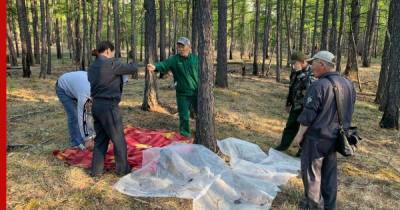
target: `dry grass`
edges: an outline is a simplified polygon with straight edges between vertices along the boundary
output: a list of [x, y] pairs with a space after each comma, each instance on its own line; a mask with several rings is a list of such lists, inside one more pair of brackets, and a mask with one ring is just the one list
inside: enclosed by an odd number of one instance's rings
[[[29, 144], [33, 146], [7, 152], [7, 188], [8, 198], [7, 207], [11, 209], [157, 209], [191, 209], [191, 202], [184, 199], [134, 198], [123, 195], [111, 188], [118, 178], [114, 173], [108, 173], [100, 179], [92, 179], [80, 168], [66, 166], [51, 155], [53, 150], [68, 147], [66, 119], [62, 105], [58, 101], [54, 91], [55, 80], [61, 73], [74, 68], [62, 65], [45, 80], [37, 79], [38, 69], [33, 67], [33, 74], [37, 78], [25, 79], [15, 76], [7, 79], [7, 90], [8, 142], [12, 144]], [[400, 135], [397, 131], [380, 129], [378, 123], [381, 116], [376, 105], [372, 103], [379, 73], [379, 66], [375, 65], [370, 68], [360, 70], [362, 81], [367, 83], [363, 84], [363, 89], [368, 94], [359, 94], [354, 117], [354, 125], [358, 126], [365, 140], [360, 148], [356, 157], [348, 159], [339, 157], [339, 178], [338, 209], [397, 209], [400, 204], [400, 166], [399, 147]], [[243, 78], [237, 74], [229, 74], [229, 89], [215, 89], [217, 138], [221, 139], [232, 136], [248, 140], [259, 145], [265, 150], [279, 142], [287, 117], [283, 107], [288, 85], [276, 83], [273, 78], [268, 79], [248, 76]], [[139, 80], [131, 80], [124, 90], [123, 101], [121, 102], [124, 124], [141, 127], [177, 130], [178, 120], [176, 114], [175, 92], [168, 88], [171, 78], [160, 81], [160, 100], [172, 114], [151, 113], [140, 110], [143, 93], [143, 74]], [[294, 177], [282, 190], [274, 201], [272, 209], [297, 209], [297, 203], [303, 192], [301, 180]], [[283, 72], [283, 78], [287, 81], [287, 72]], [[289, 153], [294, 154], [296, 150], [290, 149]]]

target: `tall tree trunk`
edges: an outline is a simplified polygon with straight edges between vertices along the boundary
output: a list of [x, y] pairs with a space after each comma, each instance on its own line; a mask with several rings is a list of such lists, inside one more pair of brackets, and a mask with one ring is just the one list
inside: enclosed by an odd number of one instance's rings
[[349, 43], [348, 58], [344, 74], [346, 75], [351, 77], [350, 78], [354, 79], [356, 78], [358, 73], [357, 54], [358, 38], [359, 28], [360, 6], [360, 1], [358, 0], [352, 0], [351, 5], [351, 21], [349, 34], [348, 36], [349, 40], [348, 45]]
[[374, 36], [375, 36], [373, 43], [373, 46], [374, 58], [377, 58], [377, 48], [378, 44], [379, 34], [380, 26], [379, 28], [380, 22], [380, 11], [378, 6], [377, 9], [377, 22], [376, 24]]
[[13, 35], [9, 28], [8, 24], [7, 27], [7, 44], [9, 52], [9, 57], [10, 55], [9, 63], [10, 61], [11, 66], [16, 66], [18, 65], [17, 61], [17, 57], [15, 49], [13, 42]]
[[200, 14], [202, 14], [200, 18], [199, 49], [199, 56], [200, 70], [199, 74], [200, 78], [198, 98], [198, 116], [196, 120], [196, 132], [195, 143], [203, 145], [213, 151], [217, 151], [215, 135], [215, 129], [214, 102], [213, 87], [214, 75], [213, 66], [212, 45], [212, 23], [211, 0], [200, 0]]
[[[67, 11], [66, 18], [67, 36], [67, 44], [70, 54], [70, 59], [75, 58], [75, 46], [73, 41], [73, 37], [72, 34], [73, 34], [72, 30], [71, 21], [71, 13], [70, 11], [71, 9], [69, 5], [69, 0], [66, 0], [66, 5]], [[72, 55], [71, 53], [72, 50]]]
[[235, 12], [234, 7], [235, 9], [235, 0], [231, 0], [231, 12], [230, 29], [230, 40], [229, 55], [229, 59], [232, 60], [233, 58], [234, 39], [234, 26]]
[[331, 9], [331, 15], [332, 25], [330, 34], [329, 39], [330, 37], [329, 46], [329, 51], [334, 54], [336, 54], [337, 50], [336, 46], [337, 36], [337, 0], [332, 0], [333, 3]]
[[331, 0], [324, 0], [323, 17], [321, 33], [321, 45], [320, 49], [323, 50], [327, 50], [328, 48], [328, 30], [329, 12], [329, 1]]
[[[171, 56], [171, 52], [172, 50], [171, 45], [172, 45], [171, 41], [172, 25], [172, 17], [173, 11], [172, 2], [171, 0], [169, 1], [168, 18], [168, 27], [169, 25], [168, 30], [168, 57]], [[195, 53], [195, 50], [194, 52], [192, 48], [193, 53]], [[193, 42], [192, 47], [194, 44]], [[192, 41], [194, 41], [193, 39]]]
[[192, 0], [192, 38], [192, 53], [197, 54], [198, 48], [198, 40], [199, 22], [199, 4], [199, 0]]
[[265, 64], [266, 58], [268, 58], [269, 37], [269, 33], [271, 25], [271, 15], [272, 5], [270, 1], [268, 1], [268, 3], [266, 5], [265, 12], [264, 31], [263, 49], [263, 53], [262, 70], [262, 76], [265, 76]]
[[258, 38], [259, 20], [259, 16], [260, 5], [259, 0], [256, 0], [255, 7], [256, 12], [255, 13], [255, 17], [254, 34], [254, 47], [253, 56], [254, 54], [253, 63], [253, 75], [258, 75]]
[[186, 30], [185, 34], [187, 34], [184, 36], [189, 37], [190, 31], [190, 10], [191, 0], [187, 0], [186, 9]]
[[[156, 25], [156, 15], [155, 0], [144, 0], [145, 18], [145, 66], [150, 63], [154, 63], [157, 62], [156, 35], [155, 27]], [[161, 109], [158, 101], [157, 90], [157, 80], [155, 72], [149, 72], [146, 68], [145, 75], [145, 81], [144, 96], [142, 105], [142, 109], [146, 111], [157, 111]]]
[[276, 38], [276, 81], [279, 82], [280, 82], [280, 73], [281, 69], [280, 62], [282, 54], [281, 53], [281, 30], [282, 32], [281, 25], [281, 1], [277, 1], [277, 8], [276, 6], [277, 14], [276, 12], [277, 19]]
[[52, 46], [51, 33], [52, 30], [51, 25], [52, 25], [51, 18], [52, 13], [50, 8], [51, 6], [48, 0], [46, 0], [46, 19], [47, 43], [47, 51], [48, 49], [47, 58], [47, 74], [51, 74], [52, 67], [51, 63], [51, 44]]
[[89, 40], [89, 44], [87, 50], [87, 56], [88, 66], [90, 65], [92, 60], [91, 51], [93, 48], [93, 42], [95, 30], [95, 23], [94, 25], [95, 19], [94, 11], [95, 7], [95, 0], [91, 0], [91, 4], [90, 23]]
[[81, 49], [82, 51], [80, 32], [80, 4], [78, 0], [76, 3], [75, 1], [75, 65], [79, 65], [81, 60]]
[[176, 6], [176, 2], [175, 0], [173, 4], [174, 10], [174, 32], [173, 45], [172, 49], [173, 54], [176, 54], [176, 48], [177, 36], [178, 24], [177, 22], [178, 10]]
[[111, 22], [110, 24], [111, 20], [111, 0], [106, 0], [107, 2], [107, 20], [106, 18], [107, 24], [107, 40], [110, 41], [111, 41]]
[[341, 71], [341, 64], [342, 52], [341, 45], [342, 41], [342, 37], [344, 33], [345, 25], [345, 18], [346, 10], [345, 12], [346, 4], [346, 0], [341, 0], [341, 12], [339, 30], [339, 34], [337, 42], [337, 52], [336, 56], [337, 60], [336, 67], [336, 71], [339, 72]]
[[397, 11], [400, 11], [400, 1], [391, 1], [390, 5], [391, 15], [388, 17], [393, 21], [391, 27], [389, 31], [390, 35], [390, 48], [388, 74], [388, 82], [386, 85], [386, 89], [387, 95], [386, 100], [387, 100], [383, 109], [383, 116], [380, 122], [380, 126], [383, 128], [395, 128], [399, 131], [399, 122], [400, 100], [400, 61], [399, 57], [400, 51], [400, 23], [400, 13]]
[[17, 0], [17, 6], [18, 20], [20, 32], [20, 36], [22, 52], [23, 77], [29, 77], [31, 76], [31, 72], [30, 67], [32, 63], [32, 53], [28, 52], [31, 51], [30, 46], [30, 36], [28, 28], [27, 11], [26, 13], [25, 1], [23, 0]]
[[362, 57], [362, 62], [364, 67], [369, 67], [370, 65], [370, 53], [371, 45], [374, 35], [376, 24], [377, 3], [377, 0], [371, 0], [369, 12], [368, 10], [367, 25], [367, 27], [365, 33], [364, 39], [364, 43]]
[[[103, 23], [102, 24], [103, 12], [103, 7], [102, 0], [98, 0], [97, 9], [97, 21], [96, 38], [96, 46], [98, 45], [101, 40], [102, 27]], [[134, 2], [136, 1], [132, 0], [130, 1]], [[105, 1], [108, 2], [107, 0]]]
[[59, 23], [59, 18], [57, 18], [56, 21], [55, 27], [56, 43], [57, 59], [62, 59], [61, 46], [60, 28]]
[[[292, 53], [291, 42], [291, 33], [292, 35], [291, 27], [292, 29], [291, 23], [292, 19], [291, 18], [292, 14], [293, 2], [290, 3], [290, 9], [288, 9], [288, 1], [286, 0], [284, 2], [284, 13], [286, 24], [287, 34], [286, 32], [287, 40], [287, 67], [290, 67], [290, 58]], [[301, 39], [303, 39], [302, 37]]]
[[317, 28], [318, 20], [319, 12], [318, 14], [319, 8], [319, 0], [316, 0], [315, 8], [314, 21], [313, 33], [312, 42], [312, 51], [311, 55], [313, 56], [316, 52], [316, 40]]
[[144, 18], [142, 18], [141, 23], [141, 34], [140, 32], [141, 36], [140, 49], [140, 61], [143, 61], [143, 50], [145, 30], [144, 27], [144, 20], [145, 22]]
[[162, 61], [166, 59], [165, 47], [166, 39], [165, 35], [166, 31], [165, 13], [165, 4], [164, 0], [159, 0], [160, 8], [160, 34], [159, 32], [160, 38], [160, 61]]
[[243, 1], [240, 12], [241, 16], [240, 25], [240, 58], [243, 59], [245, 48], [244, 38], [245, 26], [245, 16], [247, 11], [246, 10], [246, 1]]
[[15, 22], [15, 18], [13, 14], [10, 14], [10, 22], [8, 22], [9, 27], [13, 34], [15, 46], [17, 57], [21, 57], [20, 56], [18, 41], [18, 35], [16, 30], [15, 27], [17, 24]]
[[83, 31], [82, 48], [81, 68], [81, 69], [85, 70], [85, 66], [87, 65], [87, 58], [88, 40], [88, 35], [87, 26], [88, 28], [87, 19], [87, 12], [86, 1], [84, 0], [82, 0], [82, 4], [83, 18], [82, 23]]
[[132, 62], [136, 63], [136, 43], [135, 39], [136, 29], [136, 11], [135, 6], [136, 2], [135, 0], [131, 0], [131, 35], [130, 39], [131, 43], [131, 52], [132, 52], [130, 56], [131, 56]]
[[304, 33], [305, 17], [306, 4], [306, 0], [303, 0], [302, 4], [301, 13], [300, 28], [300, 32], [299, 47], [298, 46], [299, 51], [303, 51], [303, 47]]
[[121, 53], [120, 42], [121, 44], [120, 35], [120, 26], [119, 9], [119, 0], [113, 0], [113, 4], [114, 22], [114, 29], [115, 47], [115, 57], [119, 58], [121, 57]]
[[32, 14], [32, 22], [34, 41], [34, 56], [35, 62], [36, 64], [40, 64], [40, 51], [39, 47], [40, 43], [39, 41], [38, 24], [38, 17], [37, 6], [37, 2], [36, 0], [32, 0], [31, 10]]
[[218, 0], [218, 31], [217, 58], [217, 68], [215, 85], [218, 87], [223, 88], [227, 88], [228, 86], [227, 69], [227, 5], [226, 0]]
[[45, 0], [40, 0], [40, 4], [41, 30], [41, 62], [39, 78], [44, 78], [46, 77], [47, 63], [46, 56], [48, 51], [47, 48], [47, 32], [46, 23]]

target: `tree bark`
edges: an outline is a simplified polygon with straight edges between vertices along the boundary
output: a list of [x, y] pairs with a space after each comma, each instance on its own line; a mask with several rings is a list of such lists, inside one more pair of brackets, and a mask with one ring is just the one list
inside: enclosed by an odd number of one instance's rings
[[[97, 9], [97, 20], [96, 37], [96, 47], [97, 45], [101, 41], [102, 25], [103, 11], [103, 7], [102, 0], [98, 0]], [[133, 2], [134, 2], [134, 0], [130, 0]], [[107, 0], [106, 1], [107, 3]]]
[[95, 30], [95, 23], [94, 25], [95, 19], [94, 11], [95, 7], [95, 0], [91, 0], [90, 24], [89, 39], [89, 44], [87, 50], [87, 56], [88, 66], [90, 65], [92, 61], [92, 57], [91, 52], [93, 48], [93, 42]]
[[36, 0], [32, 0], [31, 8], [32, 16], [32, 22], [34, 41], [34, 59], [36, 64], [40, 64], [40, 50], [39, 46], [40, 44], [39, 40], [38, 25], [38, 17], [37, 6], [37, 2]]
[[8, 22], [9, 27], [13, 34], [15, 46], [17, 57], [21, 57], [20, 56], [18, 41], [18, 35], [16, 30], [15, 27], [17, 24], [15, 23], [15, 19], [13, 14], [10, 14], [10, 22]]
[[159, 0], [160, 8], [160, 34], [159, 32], [160, 38], [160, 61], [162, 61], [166, 59], [165, 47], [166, 39], [165, 35], [166, 31], [165, 13], [165, 4], [164, 0]]
[[277, 13], [276, 11], [277, 16], [277, 20], [276, 37], [276, 70], [275, 68], [276, 76], [276, 81], [279, 82], [280, 82], [280, 73], [281, 69], [280, 62], [282, 54], [281, 53], [281, 14], [281, 1], [277, 1], [277, 8], [276, 6]]
[[[67, 12], [66, 16], [67, 38], [67, 43], [70, 54], [70, 59], [75, 58], [75, 46], [73, 40], [73, 35], [72, 37], [73, 31], [72, 33], [71, 18], [71, 13], [70, 11], [71, 9], [69, 5], [69, 0], [66, 0], [66, 4]], [[72, 50], [72, 54], [71, 52]]]
[[[291, 19], [292, 14], [293, 2], [290, 3], [290, 9], [288, 9], [288, 0], [284, 1], [284, 14], [286, 23], [286, 27], [287, 33], [286, 32], [287, 40], [287, 67], [290, 67], [290, 58], [292, 53], [291, 38], [292, 32], [291, 28], [292, 28], [291, 24], [292, 18]], [[301, 39], [303, 39], [302, 37]]]
[[[171, 56], [172, 49], [171, 47], [172, 43], [171, 39], [172, 27], [172, 19], [173, 11], [172, 2], [171, 0], [169, 1], [168, 18], [168, 27], [169, 25], [168, 30], [168, 57]], [[193, 44], [192, 45], [193, 47]], [[193, 49], [192, 50], [193, 52]]]
[[192, 41], [191, 39], [192, 47], [192, 53], [197, 54], [198, 50], [198, 40], [199, 22], [199, 0], [193, 0], [192, 3]]
[[398, 55], [400, 54], [400, 25], [398, 24], [400, 21], [400, 13], [397, 11], [400, 11], [400, 1], [391, 1], [390, 6], [391, 14], [388, 18], [392, 20], [390, 31], [390, 52], [389, 56], [388, 79], [388, 83], [386, 84], [386, 88], [387, 96], [391, 96], [386, 98], [387, 102], [383, 108], [383, 116], [380, 122], [380, 126], [383, 128], [395, 128], [399, 131], [399, 121], [400, 99], [400, 60]]
[[321, 45], [320, 49], [323, 50], [327, 50], [328, 48], [328, 30], [329, 12], [329, 0], [324, 0], [323, 17], [321, 33]]
[[337, 0], [332, 0], [333, 3], [331, 9], [331, 15], [332, 25], [330, 34], [329, 39], [330, 37], [329, 46], [329, 50], [331, 53], [336, 54], [337, 52], [337, 47], [336, 43], [337, 39]]
[[262, 71], [262, 76], [265, 76], [265, 64], [266, 58], [268, 58], [269, 37], [269, 33], [270, 29], [272, 5], [269, 0], [269, 2], [266, 4], [265, 13], [264, 32], [263, 48], [263, 52]]
[[52, 23], [50, 18], [52, 14], [51, 14], [49, 1], [47, 0], [46, 1], [46, 19], [47, 43], [47, 48], [48, 52], [47, 55], [47, 74], [51, 74], [52, 67], [51, 64], [51, 44], [52, 46], [51, 37], [51, 25]]
[[319, 12], [318, 14], [319, 8], [319, 0], [317, 0], [316, 3], [315, 7], [314, 22], [313, 32], [312, 43], [312, 51], [311, 55], [313, 56], [316, 52], [316, 40], [317, 28], [318, 20]]
[[107, 20], [106, 18], [107, 24], [107, 40], [110, 41], [111, 41], [111, 19], [110, 21], [111, 13], [111, 0], [106, 0], [107, 2]]
[[350, 30], [348, 36], [348, 41], [349, 47], [348, 54], [348, 58], [345, 71], [344, 74], [349, 77], [353, 79], [357, 77], [358, 70], [357, 57], [357, 50], [358, 40], [359, 26], [360, 8], [360, 4], [359, 0], [352, 0], [351, 5], [351, 19]]
[[135, 37], [136, 31], [136, 11], [135, 6], [136, 2], [135, 0], [131, 0], [131, 35], [131, 54], [131, 58], [133, 63], [136, 63], [136, 39], [135, 41], [136, 35]]
[[176, 6], [176, 2], [175, 0], [173, 4], [174, 10], [174, 33], [172, 49], [172, 53], [175, 54], [176, 54], [176, 50], [177, 34], [178, 26], [177, 21], [178, 11]]
[[189, 37], [190, 31], [190, 10], [191, 0], [187, 0], [186, 9], [186, 30], [185, 34], [187, 34], [184, 36]]
[[7, 27], [7, 42], [9, 54], [9, 61], [11, 65], [12, 66], [16, 66], [18, 65], [17, 61], [17, 57], [15, 49], [13, 42], [13, 35], [9, 28], [8, 24]]
[[259, 21], [260, 5], [259, 0], [256, 0], [255, 3], [255, 11], [256, 9], [255, 17], [254, 34], [254, 47], [253, 56], [254, 54], [253, 61], [253, 75], [258, 75], [258, 37]]
[[32, 63], [32, 55], [30, 43], [30, 36], [28, 28], [28, 24], [26, 8], [24, 0], [17, 0], [17, 6], [18, 20], [20, 32], [20, 36], [22, 52], [23, 77], [29, 77], [31, 76], [31, 72], [30, 67]]
[[336, 56], [337, 60], [336, 67], [336, 71], [339, 72], [341, 71], [341, 64], [342, 52], [341, 45], [342, 41], [342, 37], [344, 33], [345, 25], [345, 16], [346, 0], [341, 0], [341, 12], [339, 29], [339, 33], [337, 43], [337, 54]]
[[119, 58], [121, 57], [121, 53], [120, 42], [121, 44], [120, 35], [120, 26], [119, 9], [119, 0], [113, 0], [113, 5], [114, 23], [114, 29], [115, 47], [115, 57]]
[[62, 59], [61, 46], [60, 29], [59, 23], [59, 19], [57, 17], [55, 27], [56, 43], [57, 59]]
[[234, 27], [235, 11], [235, 0], [231, 0], [231, 12], [230, 29], [230, 40], [229, 55], [229, 59], [232, 60], [233, 58], [234, 39]]
[[245, 16], [247, 11], [246, 10], [246, 1], [243, 1], [242, 6], [241, 4], [241, 8], [240, 15], [241, 13], [240, 28], [240, 58], [243, 59], [245, 48], [244, 38], [245, 26]]
[[215, 127], [214, 123], [215, 119], [214, 112], [214, 105], [213, 84], [214, 78], [212, 48], [212, 23], [211, 0], [200, 0], [200, 14], [202, 14], [200, 18], [199, 45], [199, 56], [200, 70], [199, 74], [200, 78], [198, 98], [198, 115], [196, 121], [196, 130], [195, 143], [200, 144], [215, 152], [217, 151], [215, 135]]
[[[150, 63], [154, 63], [157, 62], [156, 35], [155, 27], [156, 25], [156, 19], [155, 0], [144, 0], [145, 18], [145, 66]], [[142, 105], [142, 110], [149, 111], [159, 111], [161, 108], [158, 101], [157, 90], [157, 80], [155, 72], [149, 72], [146, 68], [145, 73], [145, 80], [144, 97]]]
[[87, 19], [87, 13], [86, 0], [82, 0], [82, 4], [83, 18], [82, 23], [83, 31], [82, 48], [81, 68], [81, 69], [85, 70], [85, 66], [87, 65], [87, 58], [88, 40], [88, 33], [87, 26], [88, 28]]
[[144, 18], [142, 18], [141, 23], [141, 34], [140, 32], [141, 36], [140, 49], [140, 61], [143, 61], [143, 53], [144, 37], [145, 30], [144, 27], [144, 20], [145, 22]]
[[306, 0], [303, 0], [302, 4], [300, 24], [300, 36], [299, 43], [298, 47], [299, 51], [303, 51], [303, 47], [304, 33], [305, 17], [306, 4]]
[[362, 57], [362, 61], [363, 67], [369, 67], [370, 65], [371, 59], [370, 55], [371, 45], [374, 35], [376, 24], [377, 3], [377, 0], [371, 0], [369, 12], [368, 10], [367, 25], [367, 27], [365, 33], [363, 50]]
[[223, 88], [227, 88], [228, 86], [227, 69], [227, 5], [226, 0], [218, 0], [218, 31], [217, 58], [217, 66], [216, 81], [215, 85], [218, 87]]
[[81, 45], [80, 28], [80, 5], [79, 1], [77, 2], [75, 2], [75, 64], [78, 65], [80, 64], [81, 58]]
[[43, 78], [43, 80], [46, 76], [47, 64], [46, 56], [48, 51], [47, 48], [47, 36], [46, 19], [45, 4], [45, 0], [40, 0], [41, 27], [41, 62], [39, 78]]

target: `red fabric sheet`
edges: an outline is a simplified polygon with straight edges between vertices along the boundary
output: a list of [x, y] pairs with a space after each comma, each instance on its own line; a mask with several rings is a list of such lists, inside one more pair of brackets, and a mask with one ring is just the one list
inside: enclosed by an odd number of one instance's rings
[[[142, 151], [148, 148], [155, 147], [162, 147], [171, 144], [172, 142], [193, 143], [192, 140], [175, 132], [163, 130], [152, 130], [148, 129], [131, 127], [127, 127], [124, 131], [127, 144], [128, 161], [130, 165], [134, 168], [140, 168], [142, 163]], [[84, 168], [90, 168], [92, 159], [92, 152], [87, 150], [83, 151], [79, 149], [68, 148], [62, 151], [58, 150], [53, 151], [53, 155], [59, 159], [64, 161], [70, 165], [76, 166]], [[113, 145], [110, 140], [109, 147], [105, 157], [105, 163], [104, 168], [107, 170], [114, 169], [115, 165], [113, 149]]]

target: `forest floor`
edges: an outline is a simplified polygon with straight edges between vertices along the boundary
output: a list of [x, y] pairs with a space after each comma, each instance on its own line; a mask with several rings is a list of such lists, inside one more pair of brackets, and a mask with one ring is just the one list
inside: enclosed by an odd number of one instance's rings
[[[9, 144], [26, 144], [31, 146], [17, 148], [7, 152], [7, 209], [187, 209], [191, 209], [191, 201], [173, 198], [134, 198], [122, 194], [111, 188], [119, 178], [113, 173], [106, 173], [101, 179], [94, 179], [87, 175], [83, 169], [66, 165], [51, 154], [53, 150], [66, 148], [69, 146], [66, 117], [62, 106], [55, 95], [54, 86], [56, 79], [64, 72], [74, 70], [73, 66], [54, 61], [53, 73], [45, 79], [38, 79], [39, 66], [32, 67], [32, 78], [22, 78], [20, 72], [7, 77], [7, 138]], [[363, 140], [355, 157], [345, 159], [338, 154], [338, 209], [397, 209], [400, 204], [400, 133], [395, 130], [380, 129], [378, 124], [382, 114], [373, 102], [378, 81], [380, 65], [374, 64], [369, 68], [360, 68], [360, 76], [363, 83], [363, 93], [358, 93], [353, 122], [360, 130]], [[238, 66], [232, 65], [228, 69], [238, 71], [229, 74], [229, 89], [215, 89], [216, 125], [216, 138], [236, 137], [257, 144], [265, 151], [278, 144], [288, 115], [284, 110], [284, 105], [288, 87], [288, 70], [282, 72], [283, 83], [276, 83], [274, 77], [262, 78], [251, 76], [251, 64], [247, 64], [248, 76], [242, 77]], [[178, 119], [176, 113], [175, 91], [167, 87], [171, 84], [171, 76], [159, 81], [159, 98], [163, 105], [167, 107], [171, 114], [165, 114], [145, 112], [140, 109], [143, 97], [144, 77], [142, 69], [137, 80], [130, 80], [124, 91], [121, 106], [124, 124], [147, 128], [178, 130]], [[297, 203], [303, 195], [303, 189], [300, 177], [295, 177], [289, 181], [275, 199], [271, 209], [287, 210], [298, 209]], [[287, 152], [292, 155], [297, 152], [292, 148]]]

